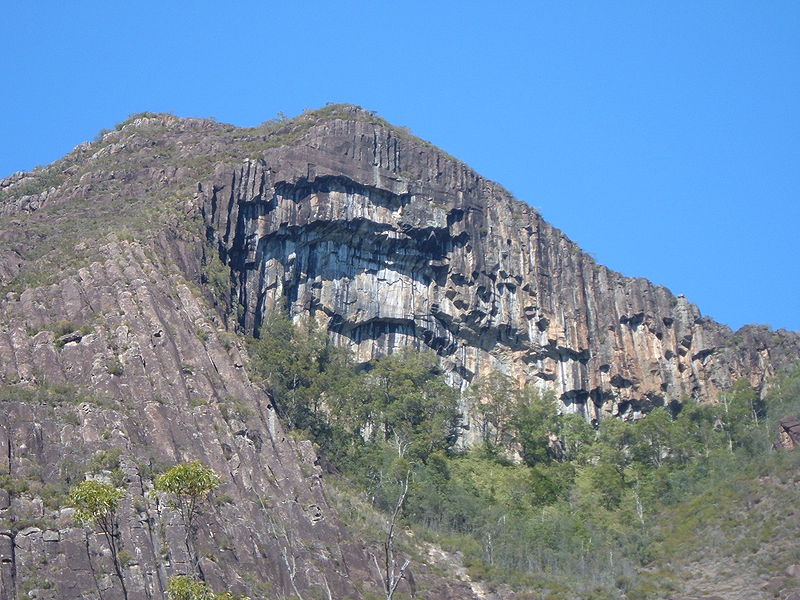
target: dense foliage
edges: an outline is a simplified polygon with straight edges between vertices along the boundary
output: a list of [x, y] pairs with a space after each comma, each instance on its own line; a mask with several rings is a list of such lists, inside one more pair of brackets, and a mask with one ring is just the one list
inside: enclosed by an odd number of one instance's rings
[[[259, 339], [252, 342], [253, 365], [289, 426], [304, 433], [317, 443], [321, 454], [376, 507], [390, 511], [405, 474], [413, 474], [404, 514], [413, 525], [462, 551], [474, 575], [551, 589], [555, 595], [565, 585], [582, 597], [609, 598], [624, 590], [631, 598], [647, 596], [637, 588], [636, 570], [653, 560], [659, 548], [653, 536], [652, 517], [665, 507], [683, 502], [705, 492], [710, 486], [770, 452], [777, 418], [800, 408], [800, 370], [785, 375], [764, 399], [744, 380], [739, 380], [714, 405], [688, 399], [655, 408], [645, 418], [629, 421], [608, 417], [593, 427], [580, 414], [558, 414], [556, 398], [529, 387], [520, 389], [509, 378], [497, 373], [476, 382], [462, 399], [447, 384], [434, 356], [410, 350], [379, 359], [359, 370], [311, 323], [295, 327], [286, 315], [271, 315]], [[456, 442], [466, 424], [458, 406], [470, 408], [473, 445], [468, 451]]]

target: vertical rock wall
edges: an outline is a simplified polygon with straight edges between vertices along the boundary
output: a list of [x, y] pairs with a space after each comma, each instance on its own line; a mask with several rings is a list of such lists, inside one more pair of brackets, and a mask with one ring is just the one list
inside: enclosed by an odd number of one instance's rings
[[234, 288], [244, 311], [241, 323], [256, 333], [265, 314], [279, 305], [295, 315], [310, 313], [325, 323], [336, 342], [350, 345], [362, 362], [407, 345], [437, 351], [455, 382], [463, 385], [494, 369], [558, 394], [566, 410], [597, 418], [603, 414], [631, 413], [684, 396], [715, 400], [720, 390], [745, 374], [757, 385], [783, 360], [800, 355], [798, 336], [753, 329], [738, 334], [702, 316], [694, 304], [642, 278], [627, 278], [595, 262], [530, 207], [513, 199], [508, 193], [432, 147], [366, 117], [354, 108], [350, 117], [319, 122], [291, 145], [264, 151], [263, 158], [220, 168], [201, 190], [208, 233], [234, 271]]

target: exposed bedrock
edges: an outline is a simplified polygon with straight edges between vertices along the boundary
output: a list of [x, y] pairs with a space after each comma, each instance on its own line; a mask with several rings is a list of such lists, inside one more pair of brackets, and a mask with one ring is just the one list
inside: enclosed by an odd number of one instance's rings
[[493, 369], [556, 392], [567, 411], [579, 411], [594, 419], [607, 414], [631, 414], [685, 395], [712, 400], [737, 377], [746, 376], [757, 386], [778, 367], [800, 355], [798, 335], [751, 326], [736, 333], [706, 317], [688, 300], [644, 279], [626, 277], [600, 265], [527, 205], [513, 199], [507, 191], [424, 143], [377, 124], [360, 120], [355, 112], [353, 120], [339, 119], [318, 123], [293, 145], [267, 150], [261, 159], [217, 168], [213, 178], [200, 187], [208, 234], [232, 268], [235, 292], [244, 309], [241, 324], [257, 333], [265, 314], [277, 306], [287, 306], [293, 315], [311, 313], [325, 324], [336, 342], [351, 345], [361, 362], [408, 345], [436, 350], [455, 382], [464, 385]]

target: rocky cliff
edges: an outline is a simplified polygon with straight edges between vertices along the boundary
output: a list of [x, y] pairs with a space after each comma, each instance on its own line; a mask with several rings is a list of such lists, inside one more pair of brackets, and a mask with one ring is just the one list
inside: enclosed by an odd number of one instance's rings
[[[201, 215], [208, 181], [212, 181], [217, 161], [240, 163], [244, 157], [228, 154], [230, 128], [210, 122], [160, 116], [136, 119], [42, 170], [16, 175], [0, 182], [0, 578], [0, 600], [22, 599], [123, 598], [104, 539], [75, 524], [64, 497], [68, 489], [87, 476], [113, 482], [127, 492], [118, 513], [128, 600], [161, 599], [170, 576], [191, 571], [178, 514], [153, 488], [155, 474], [180, 461], [198, 459], [221, 475], [223, 483], [203, 510], [197, 545], [202, 572], [211, 586], [257, 597], [374, 598], [380, 589], [370, 554], [380, 553], [381, 521], [368, 513], [344, 524], [334, 499], [342, 496], [329, 486], [324, 489], [311, 442], [299, 442], [284, 434], [268, 397], [248, 380], [242, 340], [218, 303], [229, 294], [229, 273], [209, 251]], [[412, 562], [418, 590], [433, 598], [471, 598], [471, 588], [456, 577], [448, 577], [421, 553]]]
[[756, 387], [778, 367], [800, 356], [800, 340], [796, 334], [749, 326], [736, 333], [704, 316], [690, 301], [644, 279], [627, 278], [597, 263], [531, 208], [453, 158], [356, 108], [332, 108], [306, 128], [305, 121], [287, 127], [293, 143], [268, 149], [238, 165], [218, 166], [211, 182], [202, 185], [200, 195], [209, 235], [232, 270], [235, 301], [242, 306], [241, 326], [257, 333], [265, 312], [284, 306], [294, 315], [311, 313], [324, 322], [335, 339], [352, 347], [364, 361], [406, 345], [436, 350], [460, 386], [495, 369], [556, 393], [567, 409], [592, 417], [640, 411], [685, 396], [713, 400], [738, 377], [747, 376]]
[[[362, 531], [344, 524], [324, 488], [311, 446], [286, 438], [267, 396], [250, 382], [240, 333], [257, 334], [267, 312], [285, 307], [294, 315], [314, 314], [338, 343], [350, 346], [362, 362], [406, 345], [436, 350], [456, 386], [496, 369], [557, 393], [565, 408], [597, 419], [606, 414], [629, 414], [688, 394], [711, 401], [738, 376], [756, 383], [800, 355], [798, 335], [754, 326], [735, 332], [701, 316], [696, 306], [645, 280], [626, 278], [596, 263], [532, 209], [446, 154], [357, 107], [331, 106], [291, 121], [246, 128], [164, 115], [139, 115], [48, 167], [0, 180], [0, 600], [24, 597], [30, 591], [40, 598], [119, 597], [102, 541], [73, 526], [63, 492], [86, 475], [115, 480], [128, 491], [121, 513], [122, 545], [129, 553], [125, 574], [131, 599], [161, 598], [168, 576], [187, 569], [175, 512], [150, 493], [154, 473], [179, 460], [200, 459], [221, 474], [225, 483], [206, 513], [198, 545], [207, 581], [258, 597], [290, 595], [296, 585], [311, 598], [330, 588], [335, 597], [361, 598], [377, 587], [368, 554], [376, 549]], [[431, 598], [470, 598], [471, 588], [416, 560], [417, 584]]]

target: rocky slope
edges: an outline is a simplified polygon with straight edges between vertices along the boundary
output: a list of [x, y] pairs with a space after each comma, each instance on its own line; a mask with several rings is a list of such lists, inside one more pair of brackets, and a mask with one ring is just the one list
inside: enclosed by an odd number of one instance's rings
[[[324, 491], [311, 446], [286, 438], [267, 397], [249, 381], [240, 333], [257, 334], [267, 311], [287, 307], [293, 315], [314, 314], [338, 343], [350, 345], [362, 361], [407, 345], [436, 350], [458, 386], [496, 369], [556, 392], [566, 408], [593, 417], [634, 412], [688, 394], [711, 400], [736, 377], [747, 376], [755, 384], [800, 353], [799, 336], [750, 326], [736, 333], [702, 316], [692, 303], [644, 280], [624, 277], [597, 264], [529, 207], [444, 153], [356, 107], [334, 105], [291, 121], [243, 129], [204, 120], [142, 114], [48, 167], [0, 182], [0, 600], [34, 594], [39, 598], [119, 597], [102, 541], [72, 525], [63, 492], [87, 473], [120, 482], [128, 492], [122, 511], [122, 541], [131, 558], [124, 572], [131, 598], [161, 598], [168, 576], [186, 569], [175, 512], [149, 493], [155, 472], [179, 460], [200, 459], [222, 475], [225, 483], [207, 513], [198, 544], [208, 582], [259, 597], [290, 595], [295, 584], [309, 597], [324, 597], [328, 585], [337, 598], [363, 598], [376, 588], [368, 541], [342, 524]], [[470, 598], [472, 589], [417, 561], [417, 583], [429, 598]]]
[[[220, 281], [203, 236], [201, 193], [196, 192], [209, 164], [175, 150], [194, 135], [203, 144], [207, 134], [224, 128], [214, 123], [161, 118], [139, 120], [79, 149], [43, 171], [16, 175], [0, 183], [0, 487], [0, 600], [34, 597], [48, 599], [123, 597], [103, 538], [75, 525], [64, 499], [68, 488], [88, 476], [112, 481], [127, 491], [120, 510], [121, 546], [126, 553], [124, 573], [129, 600], [163, 598], [169, 576], [190, 571], [177, 512], [152, 492], [154, 476], [178, 461], [198, 459], [221, 475], [223, 484], [203, 511], [197, 544], [203, 573], [214, 589], [227, 589], [256, 598], [283, 598], [299, 594], [311, 598], [371, 598], [380, 591], [370, 553], [380, 553], [380, 523], [366, 534], [343, 524], [323, 487], [313, 447], [285, 436], [268, 397], [248, 380], [242, 340], [215, 308], [214, 284]], [[418, 589], [432, 598], [473, 598], [469, 584], [444, 576], [425, 560], [412, 560]]]
[[[130, 558], [125, 571], [129, 599], [161, 598], [169, 575], [189, 571], [178, 514], [160, 498], [151, 496], [154, 474], [181, 460], [199, 459], [221, 475], [224, 483], [204, 512], [198, 547], [206, 580], [216, 589], [231, 588], [256, 598], [277, 597], [293, 589], [286, 560], [297, 567], [296, 585], [313, 597], [321, 597], [327, 585], [337, 597], [363, 598], [360, 590], [375, 586], [367, 546], [342, 524], [321, 487], [321, 472], [310, 442], [295, 442], [284, 435], [267, 397], [249, 383], [242, 367], [239, 343], [226, 331], [197, 290], [182, 274], [137, 242], [110, 241], [98, 249], [110, 258], [93, 263], [54, 285], [27, 291], [3, 306], [0, 340], [0, 372], [6, 384], [0, 390], [0, 599], [22, 598], [35, 589], [37, 598], [119, 597], [103, 539], [73, 525], [70, 509], [63, 508], [65, 490], [88, 474], [122, 484], [127, 494], [120, 512], [121, 541]], [[433, 581], [432, 596], [459, 597], [458, 586]], [[53, 323], [54, 317], [70, 321]]]

